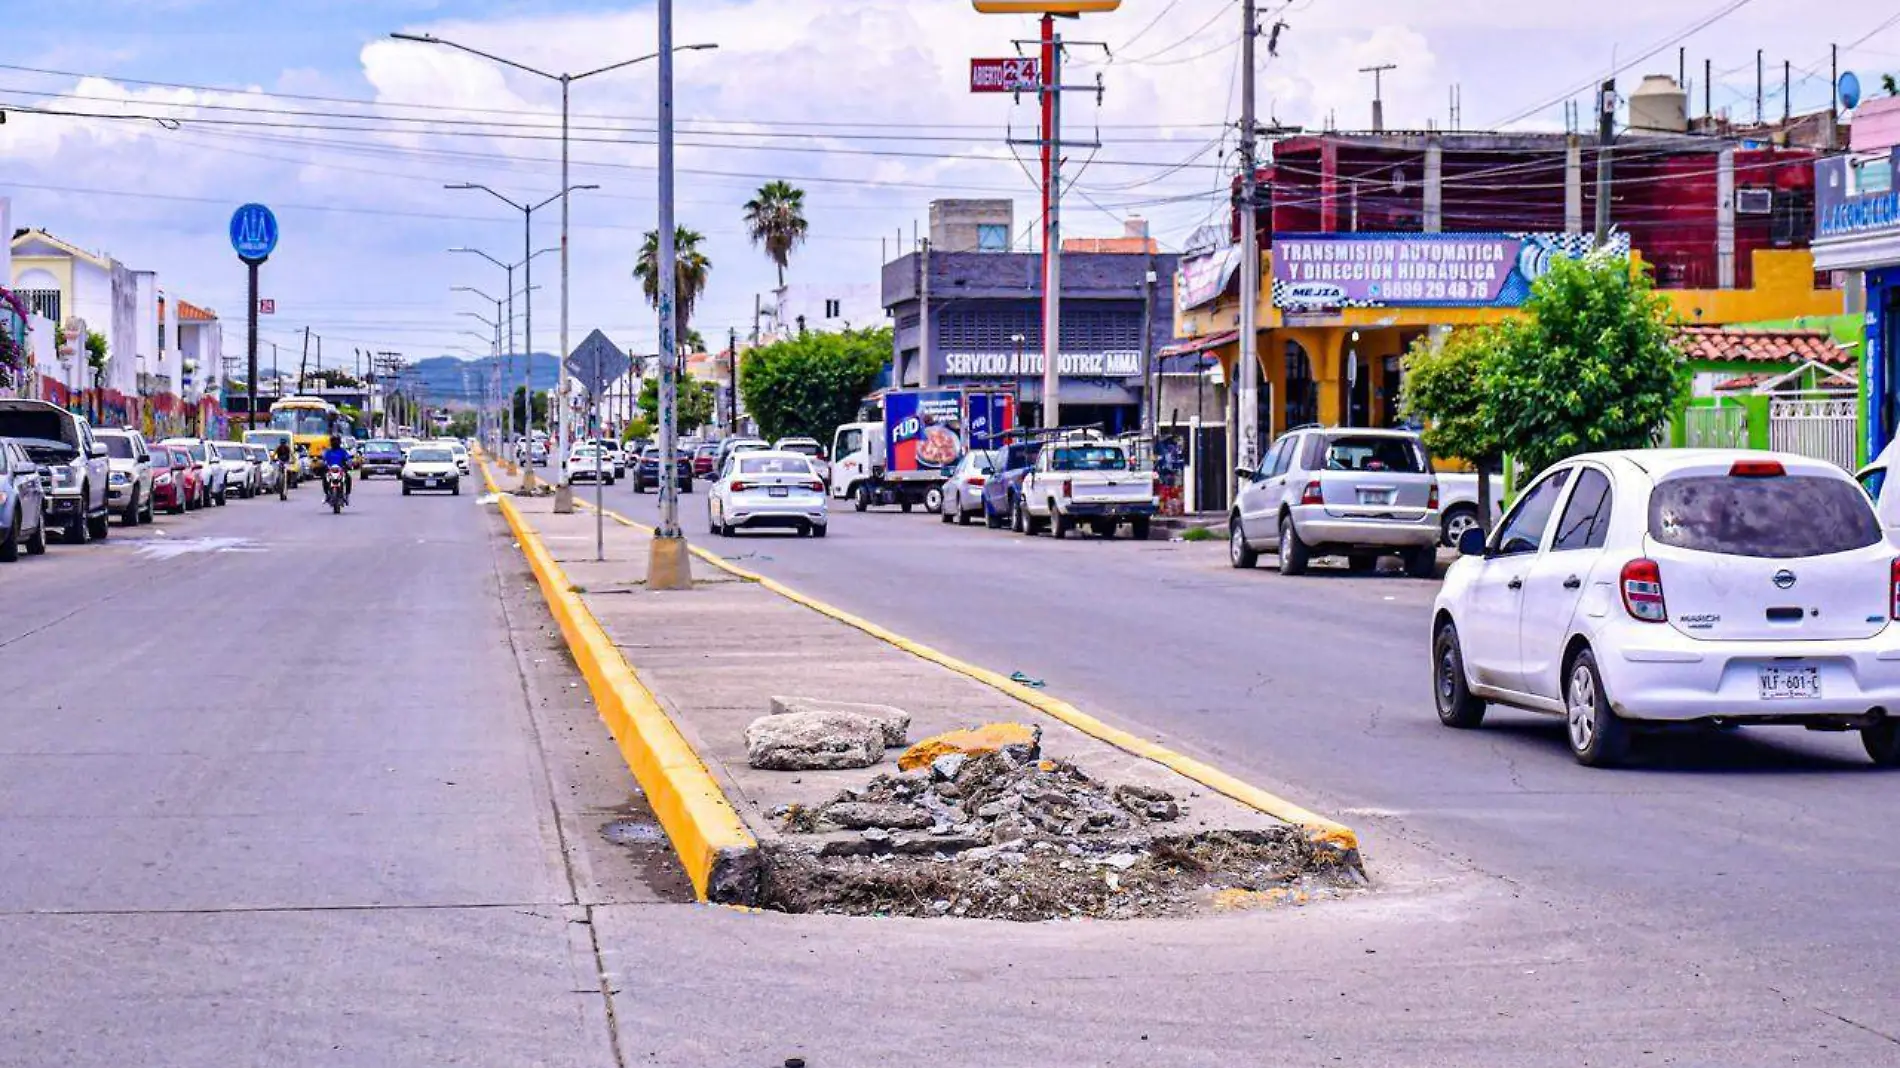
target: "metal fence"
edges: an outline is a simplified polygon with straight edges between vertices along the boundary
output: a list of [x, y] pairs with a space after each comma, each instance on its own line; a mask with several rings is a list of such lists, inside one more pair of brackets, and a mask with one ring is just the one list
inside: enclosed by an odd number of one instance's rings
[[1859, 425], [1858, 399], [1851, 395], [1825, 394], [1771, 396], [1769, 411], [1769, 439], [1771, 449], [1828, 461], [1851, 472], [1856, 466]]
[[1740, 407], [1693, 407], [1685, 413], [1685, 446], [1691, 448], [1747, 448], [1749, 441], [1748, 411]]

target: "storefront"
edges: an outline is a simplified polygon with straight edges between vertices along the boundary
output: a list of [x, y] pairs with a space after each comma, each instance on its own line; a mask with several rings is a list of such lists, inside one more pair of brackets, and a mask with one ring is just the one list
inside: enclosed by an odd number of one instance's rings
[[1866, 456], [1876, 456], [1893, 438], [1900, 421], [1900, 369], [1896, 368], [1896, 354], [1900, 354], [1900, 187], [1900, 147], [1889, 145], [1863, 150], [1859, 144], [1851, 154], [1816, 161], [1815, 268], [1821, 270], [1862, 272], [1865, 294], [1865, 326], [1863, 348]]

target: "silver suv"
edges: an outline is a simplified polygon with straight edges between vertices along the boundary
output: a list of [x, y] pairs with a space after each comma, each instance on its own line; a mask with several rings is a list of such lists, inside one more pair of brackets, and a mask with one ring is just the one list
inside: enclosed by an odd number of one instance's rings
[[42, 485], [46, 492], [46, 519], [63, 526], [66, 541], [77, 543], [108, 537], [110, 516], [108, 496], [109, 474], [106, 446], [95, 440], [89, 423], [84, 418], [43, 400], [0, 399], [0, 437], [12, 438], [40, 468]]
[[1435, 572], [1440, 519], [1438, 486], [1427, 452], [1416, 433], [1396, 430], [1315, 427], [1292, 430], [1273, 444], [1258, 470], [1239, 470], [1240, 486], [1230, 520], [1230, 561], [1235, 568], [1249, 568], [1255, 565], [1259, 546], [1275, 546], [1282, 575], [1302, 575], [1314, 556], [1345, 556], [1353, 572], [1374, 571], [1379, 556], [1398, 556], [1413, 577], [1431, 577]]
[[132, 429], [100, 428], [94, 432], [95, 439], [106, 446], [108, 452], [109, 476], [109, 504], [119, 514], [124, 525], [129, 526], [152, 522], [154, 515], [152, 497], [154, 477], [149, 449], [140, 432]]

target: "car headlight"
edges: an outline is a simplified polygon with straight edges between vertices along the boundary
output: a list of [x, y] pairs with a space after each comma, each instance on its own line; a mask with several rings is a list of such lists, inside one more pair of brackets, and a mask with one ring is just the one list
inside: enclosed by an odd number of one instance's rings
[[117, 471], [109, 473], [109, 483], [113, 485], [124, 485], [130, 481], [129, 475], [123, 472]]
[[60, 466], [52, 469], [54, 484], [58, 487], [69, 487], [76, 486], [78, 481], [77, 472], [69, 467]]
[[167, 486], [171, 484], [173, 480], [171, 474], [159, 474], [154, 476], [154, 484], [157, 486]]

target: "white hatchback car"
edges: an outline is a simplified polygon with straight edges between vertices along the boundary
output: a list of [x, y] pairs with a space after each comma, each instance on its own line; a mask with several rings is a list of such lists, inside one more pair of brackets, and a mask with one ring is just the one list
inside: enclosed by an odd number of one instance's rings
[[1582, 455], [1555, 465], [1528, 487], [1489, 538], [1470, 530], [1435, 602], [1432, 637], [1433, 689], [1440, 720], [1450, 727], [1477, 727], [1489, 701], [1565, 716], [1572, 753], [1587, 766], [1613, 765], [1625, 754], [1632, 732], [1645, 726], [1781, 724], [1824, 730], [1859, 730], [1868, 755], [1881, 766], [1900, 766], [1900, 574], [1895, 546], [1887, 542], [1868, 498], [1843, 470], [1821, 461], [1767, 452], [1663, 449]]
[[787, 528], [812, 537], [826, 537], [828, 522], [828, 501], [824, 483], [812, 469], [809, 457], [795, 452], [744, 448], [729, 455], [722, 470], [715, 476], [708, 496], [709, 528], [714, 535], [727, 536], [742, 528]]

